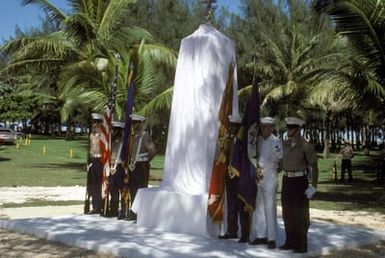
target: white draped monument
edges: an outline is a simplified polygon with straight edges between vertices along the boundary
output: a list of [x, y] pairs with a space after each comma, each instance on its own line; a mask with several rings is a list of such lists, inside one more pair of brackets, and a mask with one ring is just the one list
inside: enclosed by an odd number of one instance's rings
[[[235, 45], [233, 41], [207, 23], [199, 27], [195, 32], [182, 40], [176, 70], [170, 121], [168, 133], [163, 179], [160, 187], [139, 189], [132, 208], [137, 214], [137, 224], [141, 226], [150, 227], [168, 231], [201, 235], [216, 235], [215, 228], [211, 224], [207, 211], [208, 193], [213, 162], [215, 154], [219, 125], [218, 115], [228, 75], [229, 66], [236, 61]], [[234, 64], [233, 103], [233, 116], [239, 116], [238, 106], [236, 66]]]

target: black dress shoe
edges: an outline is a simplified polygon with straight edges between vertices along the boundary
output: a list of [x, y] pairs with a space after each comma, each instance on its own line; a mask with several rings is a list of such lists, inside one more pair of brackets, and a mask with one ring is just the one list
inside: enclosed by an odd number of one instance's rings
[[305, 249], [293, 249], [293, 253], [305, 253], [308, 251]]
[[110, 212], [106, 212], [108, 213], [104, 216], [106, 217], [117, 217], [118, 216], [118, 212], [116, 211], [117, 212], [113, 211], [109, 211]]
[[268, 244], [268, 249], [275, 249], [276, 247], [276, 242], [274, 241], [268, 241], [267, 246]]
[[100, 214], [101, 212], [101, 210], [96, 210], [94, 209], [90, 211], [86, 214]]
[[126, 219], [126, 216], [124, 215], [120, 215], [116, 218], [119, 220], [123, 220]]
[[246, 237], [242, 237], [237, 241], [240, 243], [245, 243], [249, 242], [249, 239]]
[[253, 245], [258, 245], [267, 244], [267, 238], [257, 238], [249, 244]]
[[292, 250], [293, 249], [290, 245], [286, 244], [285, 244], [281, 246], [279, 246], [279, 250]]
[[228, 233], [226, 233], [223, 235], [219, 235], [218, 238], [221, 239], [234, 239], [238, 238], [237, 234], [233, 234], [226, 232]]
[[132, 213], [129, 213], [127, 218], [125, 218], [126, 220], [131, 221], [136, 221], [137, 220], [137, 216], [136, 213], [130, 212]]

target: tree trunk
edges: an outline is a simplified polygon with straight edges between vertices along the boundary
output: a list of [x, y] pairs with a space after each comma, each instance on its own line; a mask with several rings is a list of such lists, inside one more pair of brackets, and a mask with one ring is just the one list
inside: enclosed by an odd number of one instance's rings
[[74, 138], [74, 124], [71, 120], [70, 118], [69, 120], [66, 133], [66, 140], [73, 140]]
[[326, 138], [324, 144], [323, 157], [324, 159], [328, 159], [330, 155], [329, 144], [329, 140], [327, 139]]

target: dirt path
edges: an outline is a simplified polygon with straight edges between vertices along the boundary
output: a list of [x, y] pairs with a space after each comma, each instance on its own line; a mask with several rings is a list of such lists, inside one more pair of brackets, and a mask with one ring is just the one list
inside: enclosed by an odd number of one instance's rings
[[112, 257], [114, 256], [105, 255], [84, 249], [80, 248], [67, 246], [59, 243], [46, 241], [32, 236], [2, 229], [0, 227], [0, 243], [1, 257], [13, 257], [22, 258], [26, 257], [43, 258], [53, 258], [76, 257], [87, 257], [105, 258]]

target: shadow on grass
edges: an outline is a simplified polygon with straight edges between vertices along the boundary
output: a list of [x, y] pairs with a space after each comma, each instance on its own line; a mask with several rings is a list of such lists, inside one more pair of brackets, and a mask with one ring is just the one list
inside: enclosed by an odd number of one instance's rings
[[76, 162], [68, 162], [66, 163], [56, 163], [40, 164], [31, 166], [31, 167], [38, 168], [57, 169], [68, 169], [77, 170], [77, 172], [85, 172], [86, 168], [85, 164], [80, 164]]
[[0, 157], [0, 162], [5, 161], [9, 161], [12, 159]]
[[314, 201], [324, 202], [326, 207], [328, 206], [326, 203], [335, 203], [335, 207], [336, 207], [340, 210], [375, 210], [382, 213], [385, 213], [385, 209], [383, 197], [385, 191], [385, 187], [376, 185], [376, 182], [372, 182], [360, 180], [358, 180], [351, 183], [330, 183], [326, 181], [320, 182], [318, 188], [319, 190], [316, 195]]

